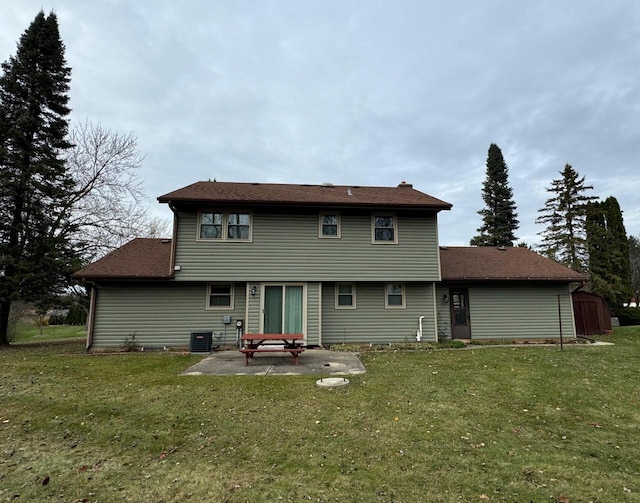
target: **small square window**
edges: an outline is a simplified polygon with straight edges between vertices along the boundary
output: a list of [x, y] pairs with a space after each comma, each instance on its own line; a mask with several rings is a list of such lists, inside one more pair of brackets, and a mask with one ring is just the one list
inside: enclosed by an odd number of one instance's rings
[[372, 229], [373, 235], [371, 240], [375, 243], [397, 243], [397, 237], [396, 228], [397, 228], [395, 215], [372, 215]]
[[320, 213], [320, 237], [325, 238], [340, 238], [341, 231], [340, 226], [340, 215], [337, 213]]
[[405, 302], [404, 285], [399, 283], [390, 283], [385, 285], [385, 308], [405, 308]]
[[335, 309], [355, 309], [356, 305], [355, 284], [338, 283], [335, 287]]
[[208, 287], [208, 292], [207, 309], [233, 309], [233, 285], [229, 284], [210, 284]]

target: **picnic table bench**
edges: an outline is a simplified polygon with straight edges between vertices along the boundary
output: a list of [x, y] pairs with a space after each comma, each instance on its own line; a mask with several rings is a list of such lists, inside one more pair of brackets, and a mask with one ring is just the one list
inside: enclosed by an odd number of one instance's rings
[[247, 367], [249, 363], [249, 359], [253, 357], [255, 353], [270, 352], [287, 352], [291, 354], [296, 365], [298, 365], [299, 354], [305, 350], [302, 346], [303, 334], [254, 334], [249, 333], [241, 335], [241, 340], [244, 344], [240, 351], [245, 355]]

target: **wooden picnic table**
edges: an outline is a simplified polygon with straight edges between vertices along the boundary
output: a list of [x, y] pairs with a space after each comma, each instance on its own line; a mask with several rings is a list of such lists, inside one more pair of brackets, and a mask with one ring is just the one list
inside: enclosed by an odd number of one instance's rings
[[244, 344], [240, 352], [244, 354], [246, 359], [246, 367], [249, 363], [249, 359], [256, 353], [267, 352], [289, 352], [292, 356], [296, 365], [298, 365], [299, 354], [305, 350], [301, 345], [304, 338], [304, 334], [270, 334], [246, 333], [241, 336], [241, 340]]

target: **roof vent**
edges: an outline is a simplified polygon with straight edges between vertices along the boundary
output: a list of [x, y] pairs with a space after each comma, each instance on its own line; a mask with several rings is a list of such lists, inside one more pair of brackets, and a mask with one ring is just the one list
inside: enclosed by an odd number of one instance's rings
[[335, 186], [331, 183], [329, 182], [325, 182], [321, 184], [322, 189], [323, 188], [332, 188]]
[[163, 238], [165, 239], [161, 239], [161, 243], [164, 244], [170, 243], [172, 241], [169, 239]]
[[413, 185], [404, 181], [403, 181], [397, 186], [400, 187], [413, 188]]
[[498, 250], [502, 251], [506, 251], [507, 248], [504, 246], [498, 246]]

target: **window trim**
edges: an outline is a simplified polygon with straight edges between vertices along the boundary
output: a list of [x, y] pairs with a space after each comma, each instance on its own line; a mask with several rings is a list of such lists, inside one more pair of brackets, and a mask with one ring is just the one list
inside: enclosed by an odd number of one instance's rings
[[[229, 242], [239, 242], [243, 243], [252, 242], [253, 222], [253, 214], [250, 210], [234, 209], [229, 210], [211, 209], [202, 209], [198, 211], [196, 226], [196, 240], [203, 242], [218, 242], [222, 241]], [[201, 237], [202, 221], [202, 215], [207, 213], [220, 214], [222, 215], [222, 229], [221, 236], [217, 238], [211, 238]], [[239, 238], [229, 238], [229, 214], [244, 214], [248, 215], [249, 219], [248, 230], [249, 228], [249, 235], [247, 239]], [[236, 226], [241, 224], [232, 224]]]
[[[319, 238], [324, 239], [341, 239], [341, 216], [340, 212], [323, 211], [319, 213]], [[336, 216], [336, 235], [327, 235], [323, 234], [323, 216]]]
[[[371, 213], [371, 238], [372, 244], [380, 244], [385, 245], [394, 244], [398, 244], [398, 221], [397, 214], [393, 213]], [[375, 224], [376, 218], [392, 218], [393, 220], [394, 240], [376, 240], [376, 226]]]
[[[235, 289], [235, 285], [232, 283], [212, 282], [207, 284], [206, 289], [205, 310], [212, 311], [229, 311], [234, 310]], [[230, 291], [229, 295], [230, 299], [230, 303], [229, 306], [214, 306], [210, 305], [211, 293], [211, 288], [214, 286], [229, 286]]]
[[[356, 283], [339, 282], [341, 283], [335, 283], [334, 288], [334, 306], [336, 310], [353, 310], [357, 308], [356, 303]], [[340, 294], [339, 291], [339, 287], [344, 285], [351, 286], [351, 293], [350, 293], [352, 301], [351, 305], [339, 305], [339, 299]], [[346, 293], [342, 295], [347, 295]]]
[[[385, 309], [406, 309], [406, 288], [404, 283], [389, 282], [384, 284]], [[401, 288], [401, 293], [400, 293], [402, 301], [400, 305], [389, 304], [389, 292], [388, 290], [390, 285], [399, 285]]]

